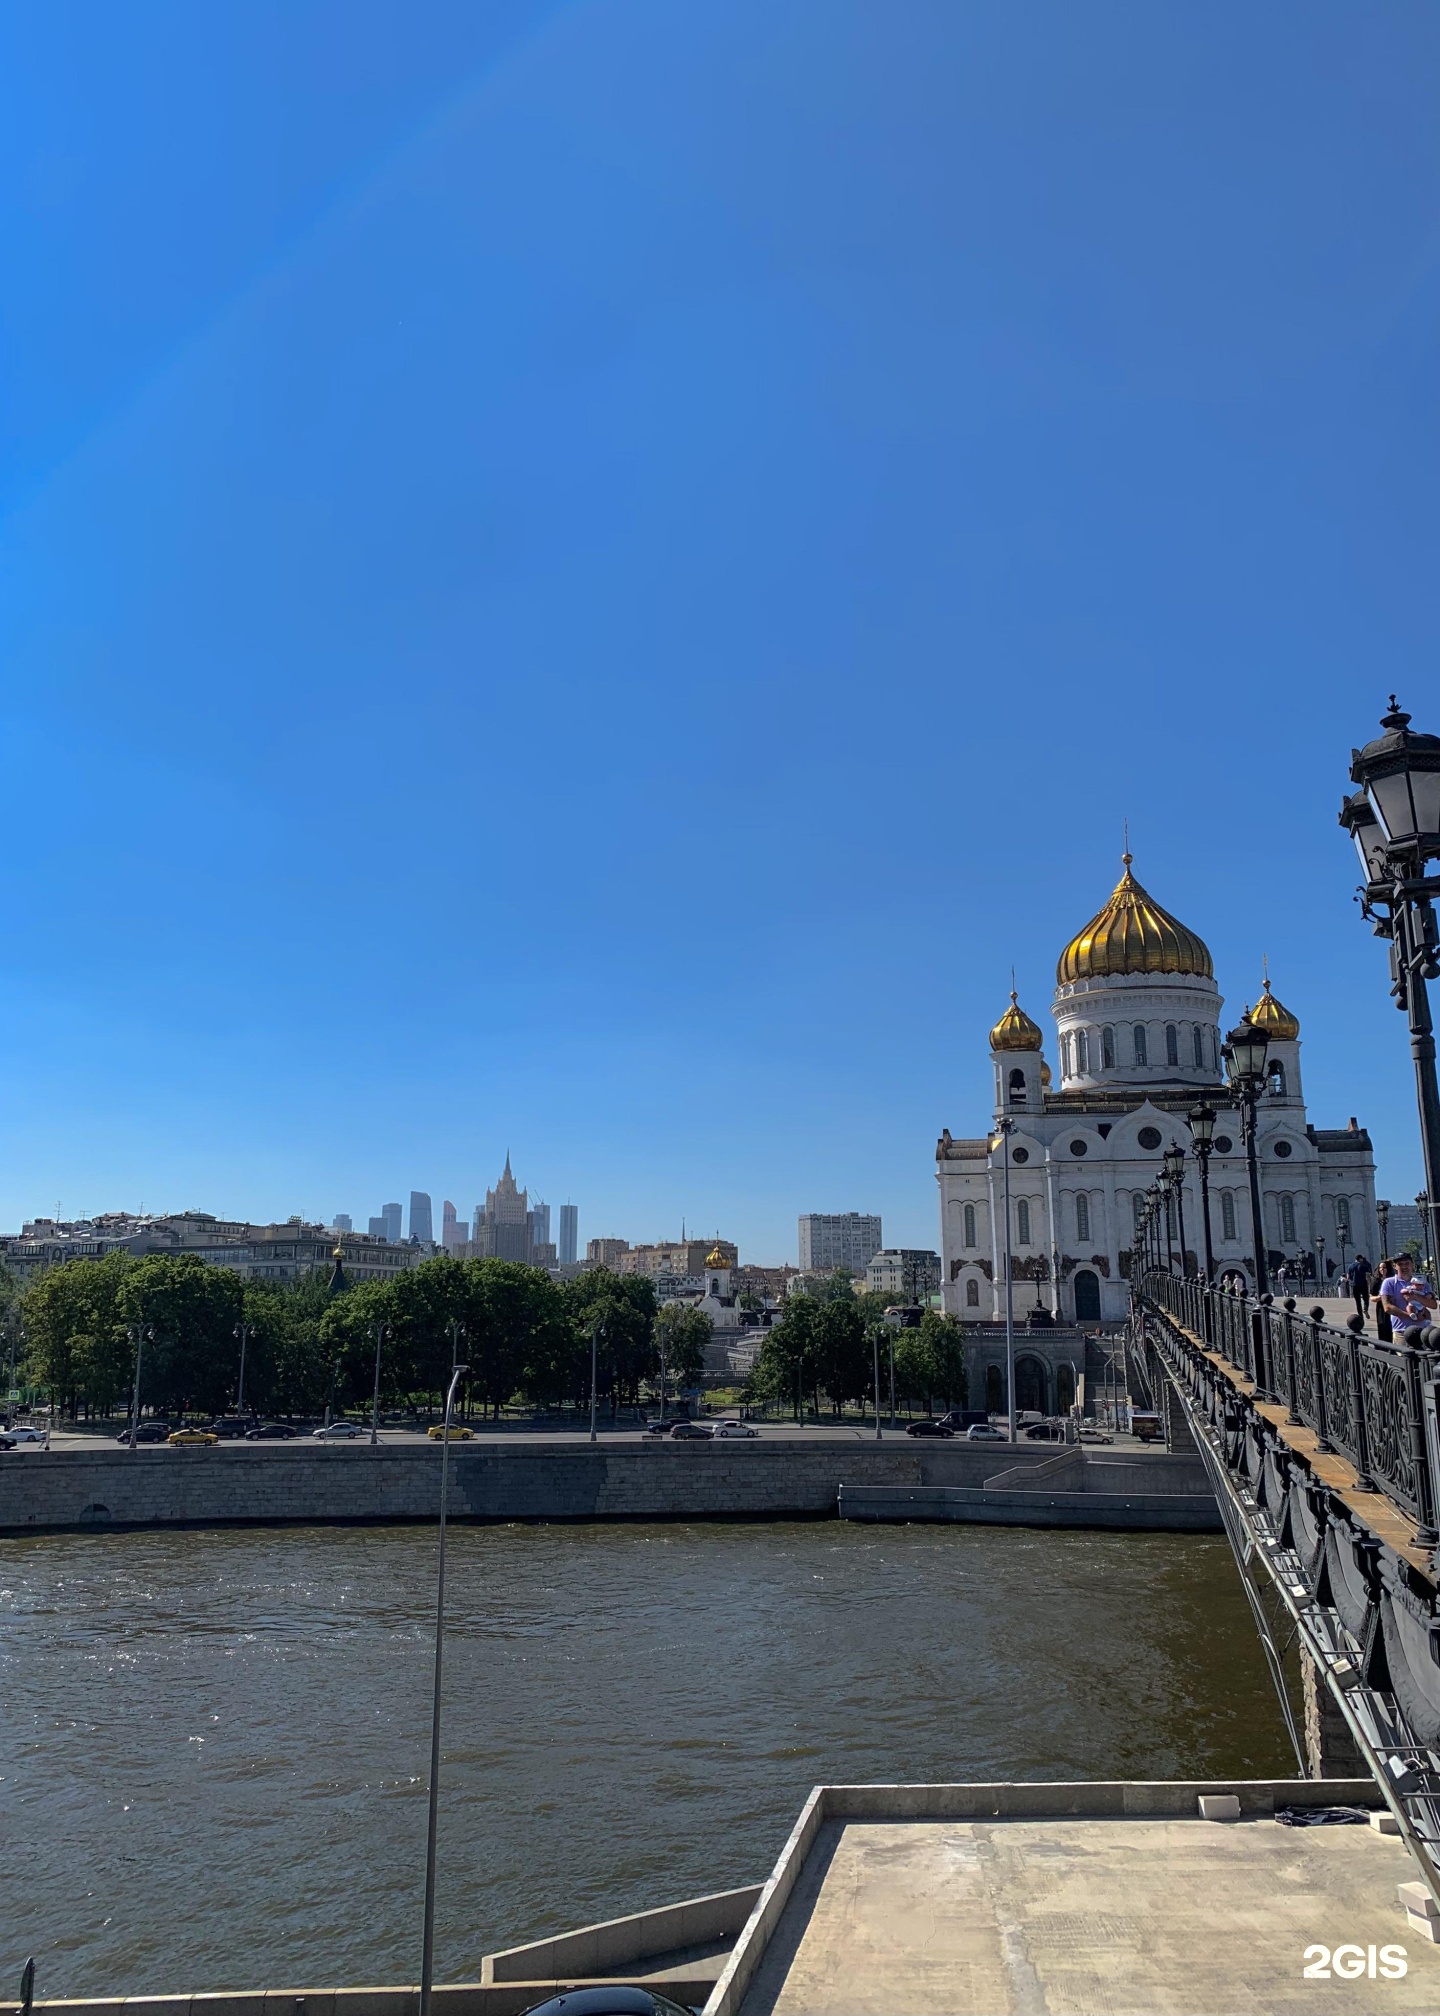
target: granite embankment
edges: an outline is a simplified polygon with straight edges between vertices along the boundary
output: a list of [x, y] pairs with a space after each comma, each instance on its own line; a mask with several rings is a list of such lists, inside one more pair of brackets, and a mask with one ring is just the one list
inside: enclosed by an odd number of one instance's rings
[[[997, 1471], [1007, 1470], [1012, 1495], [1018, 1466], [1040, 1465], [1055, 1453], [1043, 1443], [1004, 1451], [981, 1445], [807, 1441], [774, 1436], [752, 1443], [590, 1444], [573, 1440], [461, 1446], [452, 1450], [449, 1508], [455, 1519], [484, 1521], [834, 1517], [841, 1486], [982, 1488]], [[83, 1528], [425, 1521], [438, 1513], [439, 1447], [262, 1447], [100, 1449], [13, 1454], [0, 1461], [0, 1534]], [[1087, 1478], [1079, 1489], [1132, 1491], [1149, 1497], [1204, 1492], [1204, 1479], [1194, 1456], [1146, 1455], [1119, 1466], [1107, 1459], [1105, 1480]]]

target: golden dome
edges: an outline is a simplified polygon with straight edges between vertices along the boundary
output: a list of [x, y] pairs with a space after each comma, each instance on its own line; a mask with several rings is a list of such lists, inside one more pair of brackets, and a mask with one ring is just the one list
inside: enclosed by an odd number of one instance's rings
[[1131, 854], [1123, 854], [1124, 873], [1106, 905], [1066, 946], [1057, 964], [1057, 984], [1113, 976], [1152, 973], [1193, 974], [1213, 979], [1211, 956], [1204, 942], [1156, 903], [1130, 873]]
[[992, 1051], [1008, 1052], [1013, 1051], [1033, 1052], [1041, 1050], [1043, 1039], [1041, 1028], [1018, 1006], [1018, 995], [1012, 990], [1010, 1006], [990, 1031], [990, 1047]]
[[717, 1244], [706, 1256], [706, 1268], [729, 1268], [729, 1258]]
[[1262, 1028], [1271, 1041], [1295, 1041], [1299, 1035], [1298, 1019], [1273, 996], [1268, 976], [1264, 979], [1262, 997], [1250, 1015], [1252, 1025]]
[[1050, 1088], [1053, 1081], [1051, 1069], [1048, 1064], [1042, 1059], [1040, 1078], [1042, 1090]]

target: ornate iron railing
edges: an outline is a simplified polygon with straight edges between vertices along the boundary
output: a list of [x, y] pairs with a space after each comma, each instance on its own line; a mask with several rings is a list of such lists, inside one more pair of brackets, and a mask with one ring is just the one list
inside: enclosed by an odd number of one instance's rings
[[1426, 1435], [1426, 1385], [1440, 1377], [1440, 1333], [1425, 1331], [1420, 1346], [1386, 1345], [1362, 1336], [1358, 1317], [1344, 1330], [1324, 1321], [1318, 1309], [1302, 1314], [1292, 1297], [1277, 1305], [1269, 1295], [1258, 1298], [1163, 1273], [1149, 1273], [1137, 1284], [1141, 1297], [1179, 1322], [1188, 1332], [1254, 1384], [1257, 1398], [1285, 1405], [1290, 1423], [1314, 1429], [1320, 1452], [1340, 1452], [1356, 1470], [1358, 1489], [1381, 1491], [1428, 1535], [1433, 1535], [1440, 1494], [1440, 1454], [1434, 1429]]

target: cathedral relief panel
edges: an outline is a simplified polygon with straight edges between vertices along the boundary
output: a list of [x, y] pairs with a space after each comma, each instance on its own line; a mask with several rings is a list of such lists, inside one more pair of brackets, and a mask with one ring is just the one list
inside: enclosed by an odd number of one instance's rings
[[1087, 1258], [1065, 1255], [1061, 1258], [1061, 1281], [1068, 1281], [1077, 1268], [1086, 1267], [1093, 1267], [1107, 1280], [1110, 1275], [1110, 1263], [1107, 1255], [1092, 1255]]

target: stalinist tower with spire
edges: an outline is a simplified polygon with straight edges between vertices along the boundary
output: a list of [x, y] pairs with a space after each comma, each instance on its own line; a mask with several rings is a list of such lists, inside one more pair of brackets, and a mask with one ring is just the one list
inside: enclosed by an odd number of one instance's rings
[[[1050, 1011], [1055, 1025], [1058, 1087], [1044, 1056], [1044, 1034], [1015, 994], [989, 1034], [996, 1120], [1009, 1119], [1010, 1226], [1003, 1222], [1006, 1143], [993, 1127], [983, 1136], [941, 1136], [937, 1151], [945, 1305], [964, 1321], [990, 1323], [1003, 1317], [1007, 1246], [1020, 1319], [1038, 1306], [1062, 1322], [1119, 1321], [1125, 1314], [1137, 1216], [1171, 1142], [1189, 1149], [1187, 1113], [1202, 1101], [1217, 1112], [1209, 1180], [1215, 1269], [1254, 1278], [1250, 1200], [1239, 1118], [1226, 1087], [1221, 1054], [1221, 998], [1207, 944], [1151, 897], [1134, 876], [1128, 849], [1110, 899], [1060, 951]], [[1259, 1112], [1257, 1142], [1270, 1272], [1323, 1250], [1327, 1263], [1379, 1257], [1372, 1144], [1354, 1119], [1339, 1129], [1317, 1129], [1307, 1119], [1301, 1083], [1299, 1021], [1274, 996], [1267, 973], [1253, 1017], [1270, 1035], [1267, 1090]], [[1183, 1203], [1187, 1270], [1203, 1264], [1203, 1230], [1195, 1163], [1188, 1159]]]

